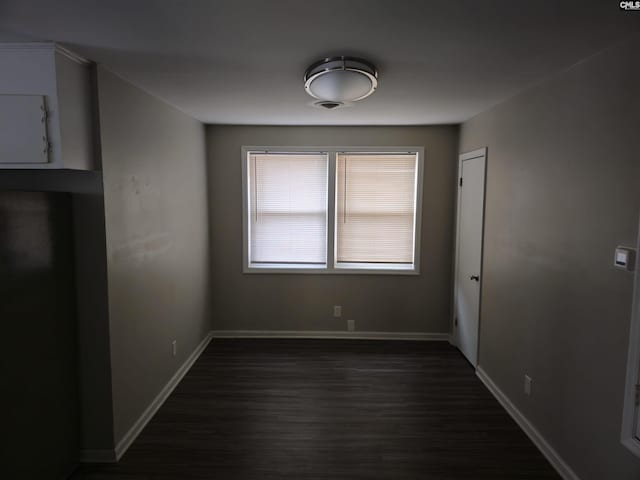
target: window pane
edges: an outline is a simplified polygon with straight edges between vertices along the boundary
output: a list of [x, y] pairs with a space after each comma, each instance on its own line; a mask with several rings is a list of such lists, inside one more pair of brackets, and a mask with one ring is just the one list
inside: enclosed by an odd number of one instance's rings
[[336, 185], [337, 190], [336, 209], [336, 262], [341, 263], [395, 263], [412, 264], [414, 260], [414, 238], [417, 154], [337, 154]]
[[313, 263], [326, 264], [327, 185], [328, 164], [326, 155], [316, 153], [310, 154], [274, 154], [250, 153], [248, 158], [249, 186], [249, 215], [250, 237], [249, 253], [250, 263]]

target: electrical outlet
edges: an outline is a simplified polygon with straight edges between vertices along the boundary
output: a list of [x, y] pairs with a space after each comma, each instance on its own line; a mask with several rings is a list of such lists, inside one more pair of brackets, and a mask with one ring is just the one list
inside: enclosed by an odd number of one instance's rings
[[529, 397], [531, 396], [532, 384], [532, 378], [525, 374], [524, 379], [524, 391], [525, 395]]
[[176, 357], [175, 356], [177, 355], [177, 342], [178, 341], [174, 340], [172, 342], [172, 356]]
[[355, 320], [351, 319], [347, 320], [347, 329], [350, 333], [351, 332], [355, 331]]
[[342, 307], [339, 305], [334, 305], [333, 310], [333, 317], [336, 318], [340, 318], [342, 315]]

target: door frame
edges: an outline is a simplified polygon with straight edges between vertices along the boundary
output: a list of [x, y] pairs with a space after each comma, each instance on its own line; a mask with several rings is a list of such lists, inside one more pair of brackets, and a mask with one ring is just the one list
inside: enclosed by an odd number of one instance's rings
[[483, 157], [484, 159], [484, 175], [482, 215], [481, 252], [481, 257], [480, 262], [481, 266], [479, 274], [480, 278], [479, 304], [478, 315], [478, 330], [476, 338], [477, 345], [476, 346], [477, 355], [476, 362], [472, 367], [477, 368], [479, 364], [480, 345], [481, 309], [482, 303], [484, 251], [485, 218], [486, 208], [487, 155], [488, 147], [483, 147], [459, 155], [458, 167], [456, 179], [457, 199], [455, 229], [456, 227], [453, 285], [453, 299], [451, 323], [452, 327], [451, 343], [459, 348], [457, 333], [457, 314], [456, 310], [457, 302], [458, 280], [458, 272], [460, 235], [461, 193], [460, 183], [463, 163], [465, 161]]
[[640, 384], [640, 274], [638, 271], [640, 268], [640, 236], [640, 217], [639, 222], [636, 253], [631, 322], [630, 329], [625, 391], [624, 396], [623, 418], [621, 434], [621, 443], [637, 456], [640, 457], [640, 431], [637, 431], [640, 421], [638, 417], [640, 414], [640, 406], [636, 404], [636, 385]]

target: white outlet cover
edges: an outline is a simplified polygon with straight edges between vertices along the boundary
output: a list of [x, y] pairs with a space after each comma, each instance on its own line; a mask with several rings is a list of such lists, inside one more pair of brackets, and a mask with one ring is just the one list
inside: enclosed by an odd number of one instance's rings
[[614, 261], [614, 266], [617, 268], [628, 271], [634, 271], [635, 267], [635, 256], [636, 250], [633, 248], [621, 246], [617, 246], [615, 250]]
[[339, 305], [335, 305], [333, 308], [333, 316], [336, 318], [340, 318], [342, 315], [342, 307]]
[[355, 320], [349, 319], [351, 320], [347, 320], [347, 328], [349, 332], [355, 331]]

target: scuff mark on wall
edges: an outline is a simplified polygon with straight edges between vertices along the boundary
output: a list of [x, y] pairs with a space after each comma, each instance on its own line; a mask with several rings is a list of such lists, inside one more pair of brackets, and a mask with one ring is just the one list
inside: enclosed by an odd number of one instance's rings
[[173, 246], [173, 240], [169, 232], [160, 232], [133, 239], [114, 247], [111, 253], [111, 260], [115, 263], [145, 263], [159, 256], [166, 254]]

